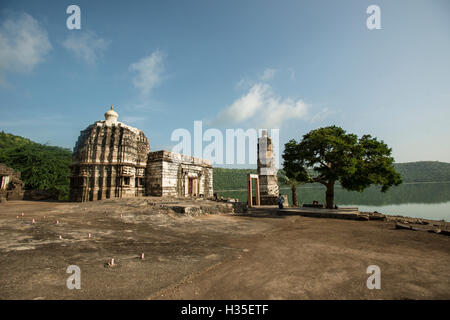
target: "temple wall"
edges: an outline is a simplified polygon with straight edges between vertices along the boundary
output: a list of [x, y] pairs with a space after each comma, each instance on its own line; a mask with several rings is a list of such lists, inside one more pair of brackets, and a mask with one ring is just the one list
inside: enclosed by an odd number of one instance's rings
[[213, 195], [213, 174], [212, 167], [209, 161], [189, 156], [179, 154], [167, 151], [150, 152], [147, 168], [147, 190], [149, 195], [158, 196], [198, 196], [209, 197]]
[[112, 124], [107, 124], [103, 121], [99, 121], [82, 131], [74, 149], [72, 164], [70, 196], [70, 201], [90, 201], [118, 197], [132, 197], [145, 195], [145, 170], [149, 148], [148, 140], [142, 132], [119, 122]]

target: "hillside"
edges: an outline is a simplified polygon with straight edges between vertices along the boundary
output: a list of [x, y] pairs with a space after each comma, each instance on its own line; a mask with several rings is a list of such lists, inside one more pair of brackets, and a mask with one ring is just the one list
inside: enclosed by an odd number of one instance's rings
[[[69, 179], [70, 171], [69, 166], [71, 162], [71, 150], [59, 147], [43, 145], [22, 137], [0, 132], [0, 162], [21, 172], [23, 180], [27, 189], [43, 189], [51, 191], [60, 199], [67, 199], [69, 188]], [[422, 162], [399, 163], [394, 165], [401, 175], [404, 183], [413, 182], [427, 182], [450, 181], [450, 163], [439, 162], [435, 161], [420, 161]], [[247, 173], [256, 173], [256, 169], [236, 169], [214, 168], [214, 190], [219, 191], [227, 190], [246, 189]], [[279, 176], [283, 174], [282, 170], [279, 170]]]
[[0, 163], [4, 163], [15, 170], [21, 172], [21, 179], [25, 184], [25, 189], [46, 190], [54, 194], [54, 197], [62, 200], [68, 198], [71, 156], [72, 152], [68, 149], [36, 143], [28, 139], [10, 134], [0, 132]]
[[255, 174], [257, 170], [255, 169], [235, 169], [217, 168], [213, 168], [214, 186], [214, 190], [229, 190], [246, 188], [247, 180], [247, 175], [250, 173]]
[[[402, 175], [403, 183], [420, 182], [435, 182], [450, 181], [450, 163], [447, 163], [435, 161], [422, 161], [418, 162], [400, 163], [395, 164], [395, 169]], [[248, 169], [236, 169], [214, 168], [214, 190], [220, 191], [221, 190], [229, 190], [246, 189], [247, 173], [256, 173], [256, 170]], [[278, 174], [279, 178], [283, 174], [283, 171], [279, 169]]]
[[395, 168], [401, 175], [404, 182], [433, 182], [450, 181], [450, 163], [441, 162], [435, 161], [422, 161], [418, 162], [414, 162], [402, 163], [394, 164]]

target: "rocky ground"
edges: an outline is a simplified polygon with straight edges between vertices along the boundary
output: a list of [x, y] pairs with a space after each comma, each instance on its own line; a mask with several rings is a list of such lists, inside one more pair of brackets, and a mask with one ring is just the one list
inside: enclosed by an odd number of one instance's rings
[[[202, 200], [194, 201], [150, 198], [111, 200], [86, 203], [11, 201], [0, 205], [0, 299], [433, 299], [450, 299], [450, 237], [440, 234], [399, 229], [395, 227], [398, 222], [391, 219], [359, 221], [276, 215], [276, 208], [255, 208], [245, 215], [230, 214], [230, 205]], [[66, 286], [67, 275], [66, 270], [69, 265], [78, 265], [81, 270], [81, 290], [69, 290]], [[381, 290], [369, 290], [365, 284], [369, 275], [365, 272], [369, 265], [378, 265], [381, 270]], [[106, 265], [112, 257], [115, 261], [115, 267]], [[144, 261], [139, 258], [142, 252], [146, 255]]]

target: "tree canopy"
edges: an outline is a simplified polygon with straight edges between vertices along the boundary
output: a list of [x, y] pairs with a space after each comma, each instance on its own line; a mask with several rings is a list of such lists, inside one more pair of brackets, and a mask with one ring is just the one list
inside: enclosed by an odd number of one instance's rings
[[330, 126], [313, 130], [303, 136], [302, 141], [298, 142], [293, 139], [286, 143], [283, 157], [286, 176], [300, 182], [315, 182], [323, 184], [327, 188], [326, 195], [327, 208], [332, 208], [334, 204], [334, 183], [339, 181], [343, 188], [353, 191], [362, 191], [371, 185], [380, 185], [383, 193], [394, 185], [399, 185], [402, 181], [400, 175], [394, 168], [394, 159], [391, 155], [391, 150], [385, 143], [374, 138], [369, 135], [363, 135], [360, 139], [354, 134], [347, 133], [342, 128], [335, 126]]

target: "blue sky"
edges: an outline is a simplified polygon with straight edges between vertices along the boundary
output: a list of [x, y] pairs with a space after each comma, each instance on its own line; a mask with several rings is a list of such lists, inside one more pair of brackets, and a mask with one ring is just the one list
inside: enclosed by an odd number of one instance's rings
[[[72, 148], [81, 130], [97, 120], [102, 120], [104, 112], [112, 103], [119, 114], [119, 120], [143, 130], [149, 139], [152, 150], [166, 149], [176, 143], [169, 140], [174, 129], [185, 128], [192, 131], [194, 120], [204, 120], [204, 129], [280, 127], [280, 146], [292, 138], [299, 139], [311, 129], [334, 124], [359, 135], [368, 133], [385, 141], [392, 149], [397, 162], [428, 160], [450, 161], [450, 2], [446, 0], [404, 1], [357, 0], [347, 1], [267, 1], [263, 0], [227, 1], [3, 1], [0, 5], [0, 130], [26, 137], [38, 142]], [[66, 26], [66, 7], [76, 3], [81, 9], [81, 30], [69, 30]], [[377, 4], [381, 10], [381, 30], [369, 30], [366, 26], [367, 6]]]

